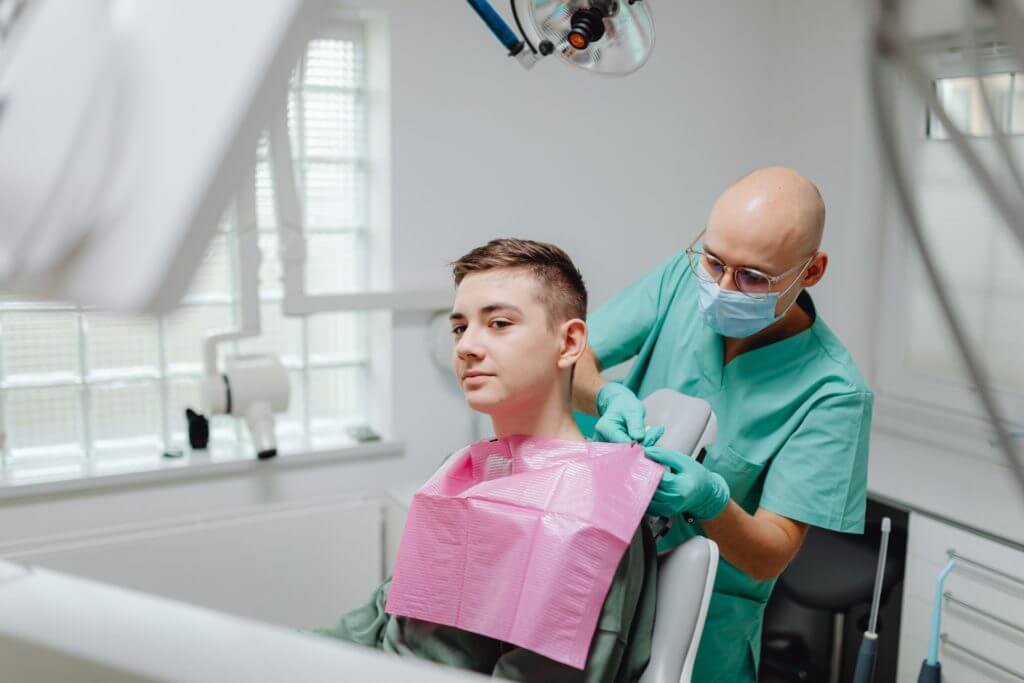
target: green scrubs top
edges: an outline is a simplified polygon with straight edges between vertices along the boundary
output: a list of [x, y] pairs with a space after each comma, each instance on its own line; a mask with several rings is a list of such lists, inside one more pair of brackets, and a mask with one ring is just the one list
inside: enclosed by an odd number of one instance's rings
[[[636, 357], [625, 384], [641, 398], [665, 387], [709, 401], [716, 415], [719, 433], [703, 464], [726, 478], [733, 499], [750, 514], [761, 508], [804, 523], [836, 531], [861, 533], [864, 522], [868, 446], [873, 396], [844, 346], [816, 314], [808, 293], [803, 292], [796, 302], [814, 319], [811, 328], [785, 339], [740, 355], [725, 366], [723, 340], [704, 323], [697, 304], [697, 284], [683, 252], [634, 283], [589, 316], [590, 344], [605, 369]], [[758, 669], [763, 612], [776, 580], [755, 581], [723, 558], [720, 563], [693, 679], [697, 683], [754, 683]], [[699, 523], [689, 524], [679, 517], [668, 534], [658, 542], [663, 552], [702, 532]]]

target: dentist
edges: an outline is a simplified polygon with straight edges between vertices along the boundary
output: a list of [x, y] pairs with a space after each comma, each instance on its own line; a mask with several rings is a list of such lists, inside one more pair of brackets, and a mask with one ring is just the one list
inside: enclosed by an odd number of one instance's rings
[[[694, 675], [695, 682], [755, 683], [757, 675], [764, 608], [778, 577], [798, 551], [810, 525], [841, 532], [861, 533], [864, 525], [867, 462], [873, 395], [844, 346], [819, 316], [807, 290], [823, 279], [830, 259], [820, 248], [825, 221], [825, 206], [817, 187], [790, 168], [772, 167], [755, 170], [729, 186], [713, 206], [706, 228], [687, 247], [589, 315], [589, 348], [577, 365], [574, 380], [574, 407], [598, 418], [593, 438], [614, 441], [645, 440], [644, 409], [639, 399], [666, 387], [709, 401], [718, 419], [718, 437], [701, 464], [691, 456], [652, 446], [647, 456], [669, 467], [648, 511], [675, 519], [671, 530], [658, 544], [663, 552], [700, 533], [718, 543], [721, 559]], [[636, 360], [623, 383], [604, 381], [599, 372], [632, 358]]]

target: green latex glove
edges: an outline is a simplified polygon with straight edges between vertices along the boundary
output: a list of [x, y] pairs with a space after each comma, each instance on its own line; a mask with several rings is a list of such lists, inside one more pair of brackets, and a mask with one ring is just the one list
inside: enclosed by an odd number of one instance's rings
[[708, 469], [694, 459], [678, 452], [657, 446], [645, 447], [645, 453], [648, 458], [665, 466], [667, 469], [648, 507], [648, 514], [664, 517], [670, 517], [686, 512], [698, 519], [710, 519], [719, 515], [726, 507], [731, 496], [728, 485], [722, 476]]
[[641, 401], [625, 386], [616, 382], [609, 382], [602, 387], [597, 394], [596, 403], [600, 418], [595, 426], [594, 439], [600, 441], [622, 443], [643, 442], [648, 434], [644, 424], [645, 408]]
[[644, 448], [654, 446], [657, 442], [665, 433], [665, 426], [648, 426], [646, 429], [644, 438], [640, 442]]

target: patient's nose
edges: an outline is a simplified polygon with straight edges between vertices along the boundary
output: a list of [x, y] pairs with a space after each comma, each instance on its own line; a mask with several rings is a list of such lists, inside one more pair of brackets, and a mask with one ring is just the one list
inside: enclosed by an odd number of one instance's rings
[[484, 350], [478, 339], [477, 335], [473, 332], [472, 327], [468, 327], [457, 340], [455, 346], [455, 352], [458, 358], [465, 360], [467, 358], [482, 358], [484, 355]]

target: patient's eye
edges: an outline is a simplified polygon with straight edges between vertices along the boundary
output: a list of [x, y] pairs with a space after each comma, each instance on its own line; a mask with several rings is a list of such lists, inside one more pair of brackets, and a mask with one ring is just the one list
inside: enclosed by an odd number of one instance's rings
[[452, 334], [456, 336], [461, 334], [465, 331], [466, 327], [465, 325], [458, 325], [452, 327]]
[[500, 329], [510, 326], [513, 324], [511, 321], [503, 320], [494, 320], [490, 323]]

